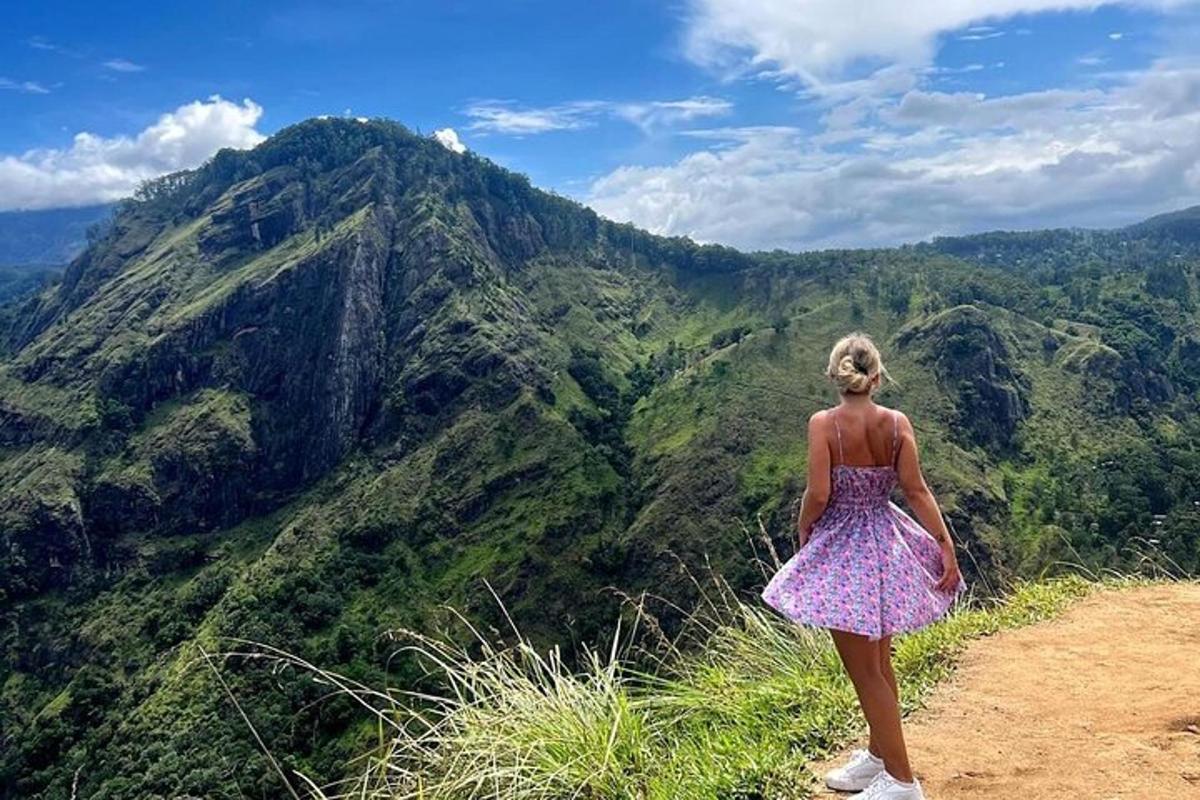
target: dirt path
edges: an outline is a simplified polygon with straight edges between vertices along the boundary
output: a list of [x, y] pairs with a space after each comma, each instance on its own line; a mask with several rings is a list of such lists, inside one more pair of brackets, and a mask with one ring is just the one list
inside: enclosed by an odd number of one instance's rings
[[1056, 620], [998, 634], [971, 644], [953, 678], [935, 691], [928, 705], [905, 723], [912, 762], [930, 800], [985, 798], [992, 800], [1040, 800], [1045, 797], [1078, 800], [1150, 800], [1200, 797], [1200, 585], [1182, 584], [1099, 592], [1077, 604]]

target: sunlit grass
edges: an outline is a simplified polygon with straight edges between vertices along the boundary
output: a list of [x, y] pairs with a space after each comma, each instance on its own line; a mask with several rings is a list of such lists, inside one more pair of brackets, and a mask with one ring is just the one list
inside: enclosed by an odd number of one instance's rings
[[[801, 798], [810, 796], [812, 778], [807, 763], [845, 745], [863, 731], [854, 695], [826, 634], [791, 624], [753, 598], [737, 594], [715, 575], [704, 588], [703, 600], [675, 637], [663, 637], [645, 597], [635, 603], [634, 626], [618, 627], [608, 648], [586, 651], [568, 665], [557, 648], [541, 651], [515, 629], [510, 642], [500, 645], [462, 620], [473, 635], [466, 644], [413, 631], [397, 631], [402, 652], [427, 665], [427, 685], [380, 691], [354, 683], [276, 650], [258, 647], [244, 654], [286, 662], [310, 671], [335, 692], [348, 693], [376, 718], [380, 745], [351, 767], [355, 778], [321, 787], [305, 778], [297, 779], [311, 797], [434, 800], [666, 800], [676, 798]], [[930, 687], [950, 671], [957, 655], [972, 638], [1049, 618], [1096, 587], [1121, 580], [1073, 576], [1016, 584], [1002, 601], [969, 601], [928, 629], [897, 639], [894, 657], [906, 711], [918, 707]]]

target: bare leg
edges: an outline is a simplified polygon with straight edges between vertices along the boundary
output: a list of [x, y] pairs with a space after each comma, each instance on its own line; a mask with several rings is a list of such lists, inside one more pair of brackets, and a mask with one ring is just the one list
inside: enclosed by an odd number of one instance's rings
[[[898, 702], [899, 698], [899, 690], [891, 662], [891, 636], [878, 640], [880, 665], [883, 676], [890, 686]], [[868, 747], [869, 752], [877, 757], [882, 757], [876, 738], [872, 732]]]
[[889, 774], [902, 782], [911, 782], [913, 778], [903, 737], [898, 700], [893, 686], [884, 675], [878, 642], [873, 642], [863, 635], [831, 630], [835, 646], [854, 686], [874, 742]]
[[878, 641], [881, 669], [885, 678], [889, 684], [899, 704], [900, 693], [896, 677], [893, 670], [891, 657], [892, 653], [891, 648], [892, 636], [882, 638]]

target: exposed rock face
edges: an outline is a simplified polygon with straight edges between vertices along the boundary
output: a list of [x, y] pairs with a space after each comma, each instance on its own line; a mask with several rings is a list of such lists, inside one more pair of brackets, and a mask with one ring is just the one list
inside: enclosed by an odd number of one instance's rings
[[[72, 445], [103, 437], [80, 474], [55, 478], [84, 495], [67, 538], [92, 528], [106, 536], [149, 527], [166, 534], [227, 526], [326, 473], [356, 447], [395, 437], [401, 451], [419, 442], [467, 403], [497, 409], [527, 387], [549, 386], [551, 370], [533, 358], [531, 312], [503, 286], [505, 274], [547, 248], [535, 204], [547, 202], [523, 183], [471, 187], [472, 175], [440, 163], [456, 157], [396, 129], [310, 125], [290, 135], [330, 139], [294, 155], [286, 133], [277, 147], [250, 155], [223, 153], [202, 171], [181, 177], [154, 199], [125, 205], [104, 238], [73, 262], [59, 285], [21, 308], [7, 329], [10, 378], [31, 389], [0, 396], [0, 444], [31, 446], [47, 437]], [[210, 441], [197, 448], [160, 442], [156, 456], [146, 456], [127, 436], [163, 407], [214, 390], [244, 398], [244, 429], [209, 420]], [[61, 393], [64, 405], [95, 402], [100, 418], [69, 419], [45, 413], [41, 403], [13, 401], [40, 386]], [[57, 558], [67, 575], [80, 548], [70, 548]], [[592, 213], [566, 203], [570, 213], [595, 222]], [[329, 154], [330, 163], [313, 164], [313, 152]], [[347, 134], [364, 139], [338, 151]], [[49, 517], [29, 508], [25, 522]], [[200, 425], [180, 435], [206, 437]]]
[[188, 533], [234, 524], [253, 509], [255, 482], [234, 477], [252, 474], [257, 464], [257, 450], [251, 429], [250, 406], [246, 396], [225, 391], [203, 390], [134, 436], [122, 452], [106, 460], [86, 486], [83, 506], [89, 530], [97, 540], [106, 542], [124, 532], [155, 530], [159, 534]]
[[0, 477], [5, 490], [0, 498], [0, 543], [5, 544], [5, 583], [0, 585], [0, 599], [16, 597], [47, 588], [65, 586], [72, 580], [76, 563], [87, 565], [92, 554], [77, 488], [82, 466], [80, 458], [53, 448], [32, 448], [6, 465]]
[[277, 168], [255, 180], [234, 189], [210, 211], [211, 221], [198, 238], [200, 252], [217, 260], [232, 260], [243, 257], [248, 253], [272, 248], [303, 227], [306, 221], [305, 197], [306, 191], [294, 167], [287, 165]]
[[1003, 336], [995, 329], [985, 313], [977, 307], [964, 305], [952, 308], [914, 324], [899, 334], [896, 341], [900, 347], [914, 352], [919, 361], [933, 368], [939, 382], [955, 401], [958, 413], [954, 429], [961, 432], [966, 441], [982, 447], [1002, 450], [1012, 446], [1017, 428], [1029, 411], [1026, 383], [1011, 365], [1012, 360]]

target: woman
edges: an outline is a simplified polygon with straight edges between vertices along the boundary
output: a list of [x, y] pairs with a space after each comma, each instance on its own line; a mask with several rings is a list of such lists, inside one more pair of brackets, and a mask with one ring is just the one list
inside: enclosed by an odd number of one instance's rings
[[[857, 694], [871, 733], [867, 750], [855, 750], [847, 764], [827, 774], [826, 783], [832, 789], [861, 792], [853, 798], [877, 800], [920, 800], [925, 796], [911, 772], [901, 726], [897, 686], [891, 663], [890, 639], [895, 634], [918, 629], [943, 616], [963, 587], [953, 542], [921, 472], [913, 427], [904, 414], [875, 404], [873, 396], [887, 375], [877, 349], [868, 336], [857, 332], [838, 341], [830, 355], [827, 374], [837, 386], [842, 400], [837, 407], [817, 412], [809, 419], [808, 478], [798, 521], [799, 549], [768, 583], [762, 595], [767, 603], [794, 621], [828, 628]], [[898, 483], [920, 526], [888, 499]]]

